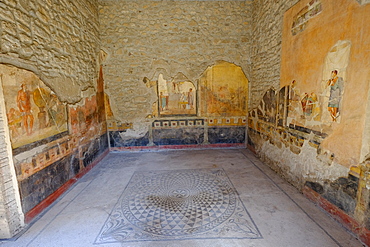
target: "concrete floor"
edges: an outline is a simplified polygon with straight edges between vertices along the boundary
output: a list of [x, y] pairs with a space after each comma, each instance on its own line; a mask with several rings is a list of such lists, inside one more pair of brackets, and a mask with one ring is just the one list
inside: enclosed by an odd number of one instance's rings
[[[131, 246], [199, 246], [204, 247], [229, 246], [267, 247], [310, 246], [318, 247], [345, 246], [363, 246], [356, 238], [339, 225], [261, 162], [250, 151], [243, 149], [223, 149], [221, 150], [190, 150], [130, 153], [126, 152], [108, 154], [102, 161], [80, 180], [15, 239], [0, 242], [0, 246], [45, 246], [49, 247], [56, 246]], [[230, 189], [231, 194], [235, 192], [236, 196], [232, 197], [220, 192], [223, 201], [230, 202], [230, 208], [226, 205], [225, 210], [214, 216], [218, 223], [204, 226], [205, 215], [200, 215], [200, 228], [194, 229], [194, 235], [189, 234], [189, 225], [181, 229], [171, 228], [162, 236], [157, 235], [140, 230], [140, 222], [131, 219], [123, 205], [126, 198], [136, 198], [134, 194], [144, 194], [139, 190], [130, 190], [130, 185], [134, 185], [139, 175], [147, 174], [151, 171], [158, 176], [165, 170], [168, 178], [172, 172], [198, 170], [214, 171], [218, 170], [223, 171], [226, 175], [209, 182], [211, 175], [206, 175], [194, 188], [201, 189], [206, 180], [211, 184], [216, 181]], [[191, 189], [180, 190], [175, 180], [172, 191], [176, 191], [178, 198], [171, 195], [165, 198], [166, 202], [175, 198], [179, 213], [187, 205], [198, 205], [193, 201], [189, 204]], [[195, 172], [190, 179], [183, 177], [184, 187], [194, 182], [186, 182], [201, 173]], [[235, 214], [235, 203], [244, 205], [239, 213]], [[165, 219], [167, 208], [158, 210]], [[119, 224], [114, 225], [113, 219], [118, 219]], [[104, 232], [110, 239], [102, 238]], [[216, 189], [209, 192], [218, 194]], [[156, 191], [150, 186], [149, 191]], [[166, 185], [170, 190], [172, 185]]]

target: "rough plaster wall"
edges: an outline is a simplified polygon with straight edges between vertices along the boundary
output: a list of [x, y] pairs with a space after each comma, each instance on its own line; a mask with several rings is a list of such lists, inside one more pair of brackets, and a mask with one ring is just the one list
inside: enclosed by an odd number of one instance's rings
[[95, 85], [97, 75], [96, 64], [99, 48], [98, 4], [96, 0], [81, 0], [77, 1], [69, 0], [5, 0], [0, 2], [0, 63], [7, 63], [33, 71], [58, 94], [61, 100], [71, 102], [80, 101], [82, 90]]
[[249, 109], [256, 107], [259, 103], [266, 90], [272, 87], [276, 89], [280, 89], [280, 71], [281, 53], [282, 35], [283, 15], [288, 9], [298, 2], [298, 0], [255, 0], [253, 3], [253, 15], [252, 19], [253, 27], [252, 33], [253, 41], [251, 47], [251, 56], [252, 62], [250, 82], [250, 96]]
[[208, 67], [214, 64], [218, 60], [224, 60], [241, 66], [248, 75], [250, 35], [250, 6], [253, 1], [130, 1], [100, 0], [100, 12], [102, 49], [108, 54], [104, 69], [106, 88], [105, 92], [109, 95], [111, 105], [115, 118], [124, 122], [133, 122], [135, 129], [142, 133], [136, 126], [142, 124], [142, 119], [152, 113], [152, 105], [157, 99], [154, 89], [146, 87], [143, 82], [144, 76], [154, 81], [158, 79], [158, 72], [163, 73], [166, 80], [180, 72], [194, 83]]

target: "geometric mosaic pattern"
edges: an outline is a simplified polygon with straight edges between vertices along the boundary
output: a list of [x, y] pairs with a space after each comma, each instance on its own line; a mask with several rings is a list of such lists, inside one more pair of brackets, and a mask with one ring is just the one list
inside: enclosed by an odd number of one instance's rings
[[232, 184], [223, 169], [198, 169], [194, 170], [156, 171], [135, 172], [130, 181], [106, 222], [103, 226], [95, 242], [97, 244], [117, 242], [148, 241], [165, 240], [223, 238], [261, 238], [261, 235], [249, 214], [245, 208]]

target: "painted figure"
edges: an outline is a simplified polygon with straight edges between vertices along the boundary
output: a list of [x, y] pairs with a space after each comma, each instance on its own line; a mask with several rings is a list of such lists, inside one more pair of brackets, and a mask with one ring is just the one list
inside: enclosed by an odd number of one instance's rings
[[12, 107], [7, 115], [8, 120], [9, 128], [11, 132], [12, 138], [17, 138], [20, 134], [18, 131], [18, 127], [22, 126], [21, 125], [22, 119], [21, 113], [17, 110], [13, 108]]
[[288, 113], [290, 116], [290, 117], [300, 114], [301, 108], [300, 104], [302, 104], [299, 94], [299, 90], [296, 88], [296, 84], [297, 84], [295, 80], [293, 80], [290, 85], [289, 88], [289, 93], [288, 97], [289, 100]]
[[301, 101], [302, 106], [303, 114], [307, 116], [310, 116], [312, 112], [312, 101], [310, 97], [306, 92], [305, 94]]
[[318, 118], [320, 113], [318, 104], [317, 95], [313, 92], [310, 94], [305, 93], [304, 96], [301, 101], [302, 106], [302, 110], [304, 115], [303, 117], [307, 117], [314, 118], [316, 121]]
[[181, 92], [179, 103], [179, 108], [182, 109], [186, 109], [186, 105], [188, 104], [187, 100], [187, 96], [185, 92], [183, 92], [182, 94]]
[[320, 119], [320, 108], [317, 95], [316, 94], [312, 92], [310, 95], [309, 99], [310, 103], [312, 106], [311, 116], [314, 120], [319, 121]]
[[338, 71], [334, 69], [331, 73], [331, 79], [327, 81], [327, 86], [330, 86], [330, 93], [328, 105], [328, 110], [331, 116], [332, 120], [332, 121], [336, 122], [336, 120], [339, 116], [339, 108], [342, 95], [343, 85], [343, 79], [342, 77], [338, 77]]
[[163, 92], [161, 92], [160, 95], [160, 103], [161, 111], [165, 110], [167, 105], [167, 97], [163, 95]]
[[55, 94], [51, 94], [50, 97], [50, 98], [47, 104], [48, 112], [48, 122], [47, 126], [50, 127], [56, 124], [57, 114], [56, 106], [58, 101], [57, 96]]
[[194, 99], [193, 95], [192, 88], [190, 88], [188, 94], [187, 98], [188, 100], [188, 104], [190, 109], [194, 109]]
[[34, 118], [32, 114], [31, 109], [30, 93], [27, 89], [27, 87], [24, 83], [22, 84], [21, 85], [21, 90], [18, 91], [17, 100], [17, 104], [22, 116], [22, 119], [23, 127], [28, 136], [32, 134], [33, 124]]

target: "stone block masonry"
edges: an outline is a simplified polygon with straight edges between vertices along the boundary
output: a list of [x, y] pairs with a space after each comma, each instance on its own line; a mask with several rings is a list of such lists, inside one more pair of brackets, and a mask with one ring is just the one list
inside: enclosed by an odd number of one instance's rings
[[75, 1], [71, 0], [49, 1], [32, 0], [24, 1], [5, 0], [0, 2], [0, 63], [10, 64], [33, 71], [56, 92], [62, 101], [75, 102], [81, 99], [81, 91], [89, 87], [93, 87], [97, 77], [96, 68], [96, 62], [99, 50], [98, 9], [96, 1], [91, 0]]
[[214, 65], [217, 60], [223, 60], [241, 66], [247, 74], [249, 70], [250, 60], [249, 56], [251, 17], [250, 6], [253, 1], [125, 1], [105, 0], [100, 2], [100, 23], [102, 48], [108, 55], [104, 67], [106, 88], [106, 92], [109, 96], [114, 117], [124, 122], [136, 124], [152, 112], [152, 105], [157, 99], [154, 90], [145, 86], [143, 82], [144, 76], [154, 81], [158, 79], [158, 74], [162, 73], [166, 80], [181, 73], [196, 86], [197, 81], [203, 72], [210, 66]]
[[253, 37], [251, 48], [251, 57], [252, 63], [250, 80], [250, 99], [249, 103], [250, 109], [257, 106], [266, 90], [272, 87], [276, 89], [280, 89], [280, 73], [281, 51], [282, 38], [283, 16], [286, 11], [292, 6], [298, 2], [298, 0], [285, 0], [281, 1], [261, 0], [257, 0], [253, 2], [253, 14], [252, 18], [253, 28], [251, 32]]

